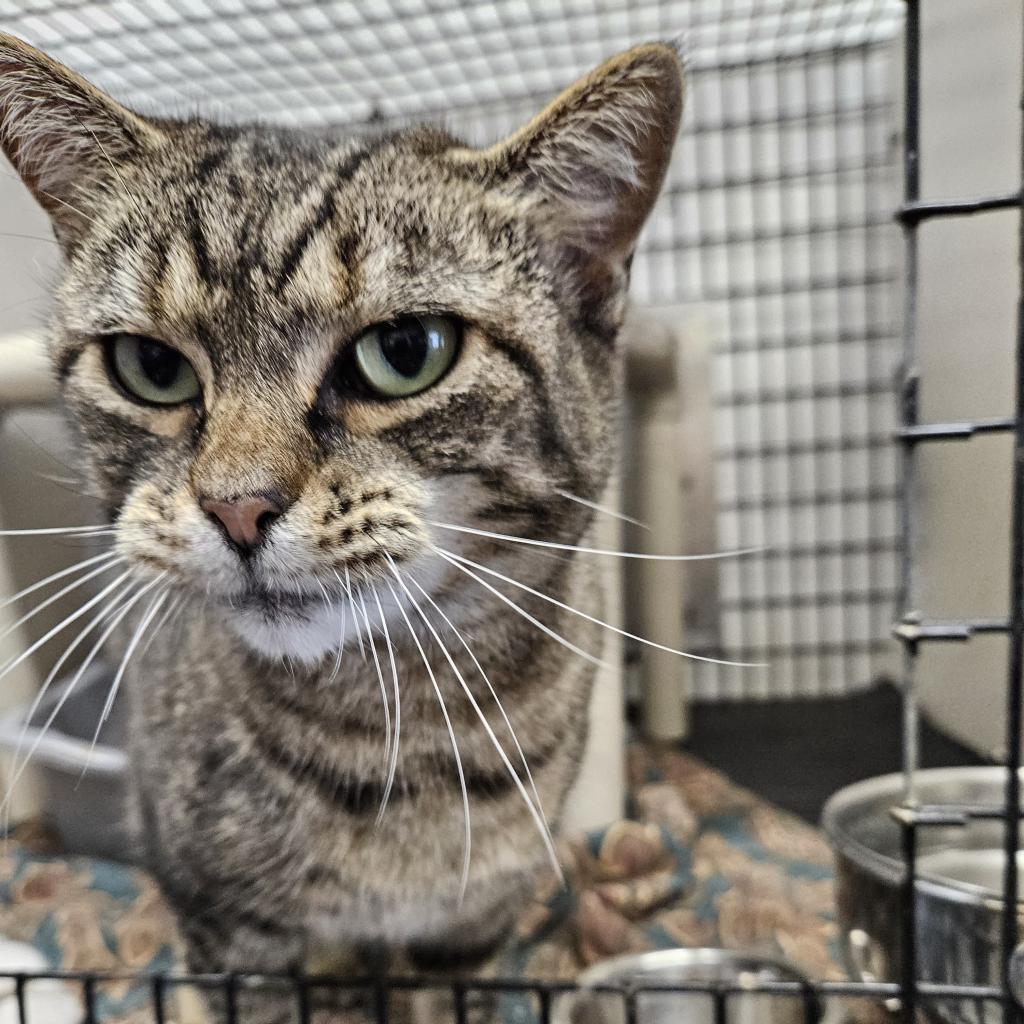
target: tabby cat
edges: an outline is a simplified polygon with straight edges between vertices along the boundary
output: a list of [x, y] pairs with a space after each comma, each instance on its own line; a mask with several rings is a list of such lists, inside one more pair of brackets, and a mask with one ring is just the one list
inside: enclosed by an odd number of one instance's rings
[[[500, 943], [542, 867], [584, 744], [602, 604], [594, 564], [574, 549], [592, 545], [593, 507], [609, 477], [621, 354], [618, 345], [634, 243], [659, 191], [679, 125], [682, 90], [681, 63], [671, 45], [640, 45], [600, 65], [509, 138], [478, 150], [435, 128], [418, 127], [376, 137], [139, 116], [20, 39], [0, 34], [0, 138], [8, 158], [51, 217], [64, 256], [51, 327], [52, 360], [113, 534], [109, 576], [90, 628], [99, 638], [130, 625], [115, 686], [130, 696], [133, 814], [149, 865], [178, 913], [192, 970], [295, 971], [322, 945], [348, 947], [370, 964], [398, 951], [415, 970], [469, 966]], [[296, 1009], [281, 997], [244, 1017], [253, 1024], [291, 1020]]]

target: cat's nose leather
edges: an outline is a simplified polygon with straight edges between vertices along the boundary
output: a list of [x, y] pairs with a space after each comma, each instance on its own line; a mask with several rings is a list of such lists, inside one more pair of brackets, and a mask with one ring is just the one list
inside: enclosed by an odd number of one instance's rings
[[230, 501], [201, 497], [199, 501], [200, 508], [223, 529], [230, 541], [243, 553], [251, 552], [261, 544], [270, 526], [284, 511], [284, 503], [268, 495], [253, 495]]

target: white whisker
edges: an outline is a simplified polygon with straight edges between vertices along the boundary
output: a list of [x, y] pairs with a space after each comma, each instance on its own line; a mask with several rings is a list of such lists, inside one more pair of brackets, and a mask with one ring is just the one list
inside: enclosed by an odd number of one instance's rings
[[168, 605], [160, 619], [153, 628], [142, 647], [139, 653], [139, 660], [143, 659], [150, 648], [156, 637], [172, 617], [183, 608], [187, 597], [183, 594], [171, 601]]
[[556, 488], [555, 493], [565, 499], [581, 505], [599, 513], [633, 525], [645, 530], [650, 530], [649, 526], [638, 519], [567, 492]]
[[361, 658], [365, 663], [366, 657], [364, 642], [362, 635], [362, 631], [359, 627], [356, 615], [355, 603], [351, 583], [350, 570], [346, 566], [345, 573], [345, 586], [352, 611], [352, 615], [353, 621], [356, 627], [356, 637]]
[[611, 549], [596, 548], [527, 538], [470, 527], [443, 523], [427, 520], [429, 525], [442, 529], [479, 536], [491, 539], [550, 549], [639, 560], [679, 562], [713, 560], [737, 557], [763, 552], [765, 547], [751, 547], [703, 554], [683, 555], [654, 554], [618, 551]]
[[[76, 494], [84, 496], [90, 496], [81, 488], [88, 486], [88, 482], [76, 477], [63, 476], [53, 473], [48, 473], [37, 470], [33, 470], [33, 475], [39, 478], [55, 484]], [[98, 495], [90, 495], [94, 497], [98, 497]]]
[[[341, 605], [341, 622], [339, 642], [330, 679], [331, 683], [336, 679], [341, 666], [343, 652], [347, 638], [347, 605], [343, 599]], [[340, 586], [344, 587], [341, 577], [336, 568], [333, 573], [337, 579]]]
[[397, 769], [397, 764], [400, 742], [401, 706], [398, 675], [395, 654], [379, 595], [374, 589], [372, 593], [375, 600], [388, 651], [392, 675], [394, 702], [394, 737], [391, 747], [391, 759], [388, 769], [388, 774], [382, 799], [382, 809], [375, 824], [379, 827], [383, 809], [386, 805], [393, 787]]
[[[0, 669], [0, 680], [69, 625], [85, 614], [107, 595], [109, 588], [93, 597], [84, 605], [69, 615], [31, 645], [27, 649], [10, 661]], [[114, 581], [114, 585], [121, 582], [131, 574], [133, 570], [129, 569]]]
[[[31, 760], [40, 743], [103, 646], [114, 630], [136, 603], [154, 586], [160, 581], [160, 576], [144, 586], [128, 599], [116, 613], [102, 634], [94, 644], [52, 710], [39, 732], [32, 746], [18, 770], [13, 776], [0, 808], [6, 807], [16, 784]], [[123, 575], [128, 576], [133, 569]]]
[[553, 493], [564, 499], [578, 504], [599, 513], [621, 521], [629, 523], [645, 530], [650, 530], [649, 526], [641, 521], [616, 510], [581, 497], [561, 488], [551, 486], [553, 481], [546, 477], [517, 471], [513, 474], [517, 478], [528, 480], [545, 488], [552, 488]]
[[59, 244], [55, 238], [23, 232], [14, 232], [6, 231], [0, 233], [0, 237], [43, 242], [47, 244], [55, 245]]
[[[135, 585], [129, 581], [89, 622], [54, 664], [35, 695], [23, 719], [22, 726], [11, 763], [11, 772], [17, 772], [19, 759], [27, 733], [43, 700], [52, 684], [71, 655], [99, 623], [116, 608], [118, 604]], [[121, 580], [131, 573], [127, 573], [119, 579], [108, 585], [99, 596], [103, 597], [120, 585]], [[9, 805], [5, 807], [4, 824], [5, 834], [9, 829]], [[10, 786], [6, 795], [11, 796]]]
[[[44, 189], [39, 188], [37, 184], [35, 187], [37, 191], [72, 211], [91, 223], [98, 223], [97, 219], [88, 215], [83, 211], [57, 196]], [[20, 182], [22, 179], [17, 175], [0, 171], [0, 175]]]
[[120, 185], [125, 196], [134, 207], [144, 222], [148, 220], [136, 196], [128, 189], [125, 181], [114, 162], [110, 157], [93, 129], [69, 110], [72, 116], [84, 130], [90, 134]]
[[564, 877], [547, 823], [538, 810], [474, 696], [457, 665], [437, 631], [405, 583], [392, 558], [388, 555], [388, 561], [395, 576], [441, 650], [490, 740], [524, 801], [539, 831], [553, 866], [560, 880], [564, 882]]
[[599, 667], [605, 666], [601, 659], [577, 646], [526, 611], [479, 576], [466, 566], [459, 563], [440, 548], [434, 547], [433, 550], [456, 568], [472, 578], [519, 614], [557, 642], [579, 656]]
[[438, 683], [415, 630], [395, 590], [388, 581], [387, 585], [405, 622], [429, 677], [439, 704], [449, 735], [456, 763], [462, 797], [465, 830], [464, 835], [464, 853], [460, 888], [459, 905], [463, 902], [468, 885], [470, 866], [472, 836], [468, 792], [464, 770], [453, 726]]
[[499, 572], [456, 554], [435, 548], [438, 553], [471, 566], [475, 568], [599, 626], [608, 629], [617, 634], [650, 647], [691, 660], [733, 667], [748, 668], [763, 668], [768, 666], [764, 663], [754, 663], [730, 661], [695, 654], [667, 646], [622, 629], [571, 606], [553, 597], [517, 581]]
[[98, 525], [94, 526], [58, 527], [51, 528], [21, 529], [0, 530], [0, 537], [52, 535], [82, 535], [95, 536], [116, 533], [115, 529], [107, 525]]
[[22, 599], [32, 593], [62, 578], [102, 561], [112, 561], [115, 557], [114, 553], [109, 551], [91, 557], [50, 575], [0, 602], [0, 610]]
[[88, 215], [77, 207], [57, 196], [43, 189], [38, 189], [39, 192], [71, 211], [77, 214], [89, 223], [98, 224], [99, 222], [96, 218]]
[[407, 573], [409, 579], [452, 631], [463, 646], [486, 685], [508, 729], [517, 752], [521, 760], [537, 806], [543, 817], [544, 813], [541, 799], [525, 754], [509, 718], [487, 674], [463, 635], [432, 596], [427, 592], [411, 574]]
[[[148, 627], [169, 595], [169, 587], [165, 587], [153, 599], [139, 623], [128, 644], [111, 685], [92, 739], [89, 750], [79, 781], [85, 776], [97, 744], [100, 733], [109, 716], [131, 657]], [[148, 591], [167, 575], [166, 571], [155, 578], [139, 595]]]
[[[386, 739], [384, 759], [385, 773], [391, 761], [391, 744], [392, 740], [391, 727], [391, 719], [388, 696], [375, 641], [373, 636], [364, 598], [360, 593], [360, 604], [363, 618], [366, 628], [373, 661], [375, 666], [380, 688], [385, 720]], [[382, 801], [378, 813], [378, 820], [382, 819], [386, 806], [382, 795]]]
[[0, 633], [0, 640], [12, 633], [25, 623], [29, 621], [46, 608], [58, 601], [65, 595], [82, 586], [91, 580], [109, 571], [116, 565], [123, 562], [125, 558], [118, 556], [114, 556], [97, 568], [93, 569], [44, 600], [22, 616]]
[[[135, 584], [129, 581], [88, 623], [56, 661], [35, 696], [26, 714], [16, 749], [14, 761], [15, 767], [28, 729], [51, 684], [57, 677], [61, 669], [71, 655], [85, 639], [103, 620], [117, 609], [118, 604], [128, 596]], [[124, 577], [106, 587], [101, 596], [106, 596], [110, 591], [119, 586]]]

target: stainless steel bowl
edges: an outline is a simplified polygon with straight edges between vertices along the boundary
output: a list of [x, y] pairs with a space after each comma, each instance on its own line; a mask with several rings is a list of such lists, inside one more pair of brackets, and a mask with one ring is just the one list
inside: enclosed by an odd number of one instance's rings
[[[646, 985], [708, 985], [725, 984], [740, 990], [731, 992], [725, 1003], [726, 1024], [803, 1024], [820, 1019], [820, 1008], [813, 996], [806, 997], [799, 993], [773, 995], [755, 991], [758, 986], [774, 982], [788, 982], [806, 986], [806, 979], [791, 965], [780, 959], [713, 948], [679, 949], [616, 957], [593, 966], [577, 980], [584, 992], [572, 995], [555, 1016], [559, 1024], [626, 1024], [628, 1018], [622, 993], [592, 991], [597, 986], [614, 986], [625, 990]], [[713, 997], [706, 991], [672, 992], [639, 990], [636, 995], [637, 1024], [715, 1024]]]
[[[1002, 821], [973, 821], [964, 827], [929, 826], [918, 829], [918, 879], [916, 885], [917, 977], [924, 981], [960, 985], [1000, 985], [999, 923], [1002, 909], [1003, 829]], [[901, 971], [900, 886], [905, 876], [900, 830], [888, 811], [902, 801], [903, 776], [891, 774], [855, 784], [836, 793], [825, 806], [822, 822], [834, 848], [837, 867], [837, 909], [845, 967], [855, 980], [897, 981]], [[1003, 805], [1006, 773], [999, 767], [928, 769], [916, 774], [916, 796], [921, 803]], [[999, 1007], [968, 998], [931, 1003], [924, 1009], [933, 1020], [974, 1024], [998, 1020]]]

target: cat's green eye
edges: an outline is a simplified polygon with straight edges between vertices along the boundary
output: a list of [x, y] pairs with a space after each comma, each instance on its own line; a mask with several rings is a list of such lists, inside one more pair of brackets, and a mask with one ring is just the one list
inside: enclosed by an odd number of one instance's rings
[[156, 340], [133, 334], [118, 334], [107, 342], [108, 362], [110, 371], [122, 388], [143, 403], [166, 406], [178, 405], [197, 399], [201, 394], [200, 382], [191, 364], [176, 350]]
[[421, 392], [438, 381], [452, 364], [457, 354], [460, 341], [460, 328], [458, 322], [448, 317], [428, 315], [409, 315], [371, 328], [362, 334], [354, 344], [354, 365], [365, 386], [381, 397], [390, 398], [406, 397]]

